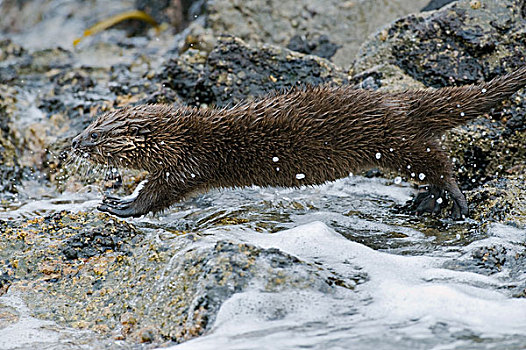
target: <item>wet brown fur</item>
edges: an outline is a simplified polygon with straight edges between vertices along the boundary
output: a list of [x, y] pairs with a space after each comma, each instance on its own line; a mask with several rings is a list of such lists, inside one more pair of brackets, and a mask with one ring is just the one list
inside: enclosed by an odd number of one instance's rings
[[[526, 66], [514, 72], [482, 84], [429, 90], [414, 90], [390, 93], [341, 87], [314, 87], [296, 88], [282, 94], [269, 96], [254, 102], [240, 104], [228, 109], [200, 109], [189, 107], [176, 108], [165, 105], [147, 105], [125, 108], [102, 115], [73, 141], [74, 149], [80, 153], [86, 152], [93, 162], [146, 170], [150, 173], [148, 182], [133, 201], [124, 201], [114, 198], [105, 201], [100, 209], [122, 216], [136, 216], [161, 210], [193, 193], [217, 187], [240, 187], [253, 185], [285, 187], [320, 184], [347, 176], [352, 172], [373, 167], [395, 170], [407, 177], [419, 181], [419, 176], [425, 176], [423, 181], [451, 194], [458, 208], [457, 216], [467, 214], [467, 205], [453, 177], [451, 166], [446, 154], [439, 145], [439, 137], [446, 131], [480, 115], [512, 94], [526, 83]], [[296, 174], [305, 174], [304, 178], [297, 178]]]

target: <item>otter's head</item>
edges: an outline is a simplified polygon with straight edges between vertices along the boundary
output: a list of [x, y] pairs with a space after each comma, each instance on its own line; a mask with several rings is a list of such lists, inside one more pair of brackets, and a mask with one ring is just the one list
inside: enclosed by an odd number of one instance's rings
[[171, 106], [157, 105], [141, 105], [143, 106], [129, 107], [102, 114], [80, 134], [72, 140], [72, 149], [76, 154], [93, 162], [99, 164], [145, 170], [151, 170], [151, 150], [157, 148], [152, 143], [152, 134], [162, 126], [164, 120], [168, 118], [173, 110]]

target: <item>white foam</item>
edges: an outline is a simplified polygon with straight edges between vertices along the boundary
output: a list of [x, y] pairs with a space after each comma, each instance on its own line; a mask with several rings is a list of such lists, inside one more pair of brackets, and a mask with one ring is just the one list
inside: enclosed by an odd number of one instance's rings
[[[510, 298], [497, 290], [501, 283], [495, 277], [441, 268], [445, 258], [420, 256], [400, 256], [374, 250], [358, 243], [347, 240], [321, 222], [313, 222], [293, 229], [269, 235], [244, 231], [242, 235], [247, 241], [265, 248], [278, 248], [307, 262], [320, 262], [343, 276], [355, 273], [357, 265], [368, 275], [369, 280], [358, 286], [354, 292], [340, 287], [335, 294], [325, 295], [315, 291], [292, 291], [285, 293], [264, 293], [254, 289], [235, 295], [223, 304], [210, 334], [177, 346], [173, 349], [289, 349], [304, 346], [322, 347], [326, 344], [333, 344], [337, 348], [373, 341], [381, 334], [389, 334], [393, 343], [405, 337], [439, 339], [432, 334], [432, 327], [437, 324], [446, 324], [449, 332], [466, 330], [487, 337], [503, 337], [526, 334], [526, 299]], [[278, 320], [265, 317], [280, 308], [285, 316]], [[213, 232], [224, 238], [233, 238], [237, 235], [218, 231]], [[357, 312], [344, 314], [354, 307]]]

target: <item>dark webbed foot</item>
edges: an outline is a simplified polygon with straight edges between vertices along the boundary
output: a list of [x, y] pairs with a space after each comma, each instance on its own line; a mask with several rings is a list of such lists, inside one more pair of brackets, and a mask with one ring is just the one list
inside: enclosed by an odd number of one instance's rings
[[424, 213], [438, 214], [445, 205], [447, 205], [447, 198], [445, 193], [446, 192], [433, 185], [425, 185], [419, 187], [419, 192], [413, 201], [412, 205], [412, 209], [415, 211], [416, 215], [421, 215]]
[[411, 206], [411, 207], [418, 216], [424, 213], [438, 214], [448, 203], [448, 199], [451, 198], [453, 203], [451, 214], [452, 219], [457, 220], [461, 220], [466, 218], [468, 214], [468, 209], [466, 200], [456, 185], [456, 184], [448, 186], [448, 190], [442, 189], [435, 185], [430, 185], [420, 186], [418, 195], [415, 198]]
[[132, 198], [122, 199], [116, 197], [110, 196], [105, 196], [103, 199], [102, 204], [98, 206], [98, 210], [112, 214], [121, 217], [138, 217], [144, 215], [149, 211], [144, 208], [140, 208], [137, 204], [136, 198]]
[[[123, 199], [111, 196], [105, 196], [101, 204], [98, 208], [101, 211], [106, 212], [121, 217], [138, 217], [152, 212], [154, 213], [159, 212], [167, 208], [178, 200], [184, 197], [184, 195], [193, 189], [188, 187], [182, 188], [179, 186], [178, 190], [175, 190], [175, 185], [168, 182], [162, 177], [150, 177], [140, 189], [136, 197], [127, 198]], [[160, 172], [163, 174], [167, 172]]]

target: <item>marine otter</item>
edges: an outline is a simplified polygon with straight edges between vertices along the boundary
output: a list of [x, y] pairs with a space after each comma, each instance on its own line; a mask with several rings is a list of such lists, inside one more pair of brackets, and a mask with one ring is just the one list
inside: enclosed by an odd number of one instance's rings
[[191, 194], [213, 188], [240, 187], [253, 185], [293, 187], [320, 184], [347, 176], [352, 172], [372, 167], [391, 169], [417, 181], [429, 184], [426, 192], [417, 196], [415, 206], [417, 213], [438, 211], [444, 194], [448, 192], [453, 201], [452, 217], [459, 220], [468, 214], [467, 203], [455, 180], [446, 154], [439, 145], [439, 137], [446, 131], [482, 114], [526, 84], [526, 65], [511, 73], [477, 85], [396, 92], [384, 92], [356, 89], [348, 86], [336, 87], [323, 86], [295, 88], [283, 93], [270, 95], [254, 102], [248, 102], [224, 109], [180, 107], [165, 105], [143, 105], [121, 109], [101, 115], [71, 142], [73, 151], [86, 155], [90, 161], [117, 167], [141, 169], [149, 172], [148, 180], [136, 197], [129, 199], [105, 197], [98, 209], [121, 217], [140, 216], [149, 212], [158, 212]]

